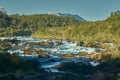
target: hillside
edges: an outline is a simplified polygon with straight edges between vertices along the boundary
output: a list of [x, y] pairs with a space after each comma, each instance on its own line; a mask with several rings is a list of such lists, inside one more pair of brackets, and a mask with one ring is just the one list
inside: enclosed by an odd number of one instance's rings
[[[106, 41], [110, 42], [115, 40], [111, 40], [114, 38], [120, 36], [119, 30], [120, 28], [119, 29], [120, 24], [119, 20], [120, 18], [119, 19], [120, 15], [120, 14], [117, 10], [117, 12], [114, 12], [114, 14], [110, 15], [106, 20], [93, 22], [84, 22], [77, 26], [76, 25], [72, 26], [64, 27], [57, 28], [59, 27], [49, 28], [39, 30], [33, 34], [33, 37], [45, 38], [49, 37], [47, 38], [55, 38], [70, 39], [77, 40], [84, 39], [82, 40], [87, 39], [87, 37], [91, 38], [92, 40], [92, 38], [99, 41], [99, 40], [102, 41]], [[41, 34], [43, 35], [40, 35]], [[46, 35], [48, 36], [45, 36]], [[112, 37], [113, 36], [115, 37]]]
[[[116, 37], [120, 35], [119, 30], [120, 30], [119, 25], [120, 27], [120, 21], [119, 23], [120, 17], [120, 12], [119, 11], [111, 13], [111, 14], [106, 20], [93, 22], [86, 22], [77, 20], [74, 18], [62, 16], [49, 15], [45, 14], [27, 15], [9, 15], [9, 17], [6, 13], [0, 12], [0, 35], [3, 36], [19, 36], [21, 35], [26, 36], [24, 35], [28, 36], [32, 35], [33, 37], [46, 38], [50, 38], [67, 39], [73, 39], [78, 40], [83, 38], [83, 39], [87, 36], [88, 36], [91, 38], [96, 37], [93, 39], [97, 40], [101, 40], [106, 41], [106, 38], [111, 35], [112, 37], [112, 35], [116, 36]], [[102, 38], [99, 36], [97, 39], [96, 36], [99, 35], [103, 35], [105, 36], [105, 40], [104, 38], [100, 39], [98, 38]], [[107, 41], [115, 41], [111, 39], [110, 39]], [[47, 36], [44, 35], [48, 34], [47, 35]], [[90, 37], [91, 35], [92, 37]], [[39, 34], [41, 35], [38, 35]]]
[[71, 17], [81, 21], [87, 21], [85, 19], [77, 15], [73, 15], [68, 13], [64, 13], [52, 12], [48, 12], [49, 16], [50, 14], [53, 15], [60, 16]]
[[[45, 14], [27, 15], [10, 15], [8, 16], [7, 14], [0, 12], [0, 35], [3, 36], [28, 36], [32, 35], [32, 37], [41, 38], [50, 38], [65, 39], [78, 40], [83, 39], [83, 40], [88, 38], [85, 37], [94, 38], [95, 40], [108, 41], [108, 42], [115, 41], [114, 38], [109, 38], [112, 37], [114, 34], [114, 37], [118, 37], [120, 35], [119, 31], [120, 31], [119, 25], [120, 26], [119, 18], [120, 16], [120, 12], [118, 11], [111, 13], [111, 14], [106, 20], [93, 22], [86, 22], [77, 20], [74, 18], [61, 16], [49, 15]], [[98, 38], [98, 35], [102, 35], [100, 36]], [[103, 37], [104, 34], [104, 39]]]
[[[53, 27], [59, 27], [72, 26], [76, 25], [76, 26], [81, 24], [83, 22], [75, 19], [76, 18], [69, 17], [65, 17], [61, 16], [61, 17], [53, 15], [42, 14], [28, 15], [7, 15], [5, 12], [4, 14], [1, 10], [0, 15], [0, 26], [2, 34], [1, 32], [0, 35], [3, 36], [12, 36], [10, 35], [15, 36], [29, 36], [34, 32], [37, 30], [42, 29], [40, 28], [50, 27], [48, 28]], [[6, 30], [5, 32], [3, 31]]]

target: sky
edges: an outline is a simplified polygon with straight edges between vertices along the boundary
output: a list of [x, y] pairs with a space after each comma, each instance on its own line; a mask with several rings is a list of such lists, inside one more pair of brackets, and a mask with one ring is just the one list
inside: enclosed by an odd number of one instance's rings
[[120, 0], [0, 0], [0, 6], [3, 6], [9, 15], [10, 14], [28, 14], [26, 15], [33, 14], [43, 14], [49, 12], [55, 12], [64, 13], [68, 13], [76, 15], [78, 15], [89, 21], [93, 21], [102, 20], [106, 19], [110, 14], [110, 13], [115, 11], [120, 10]]

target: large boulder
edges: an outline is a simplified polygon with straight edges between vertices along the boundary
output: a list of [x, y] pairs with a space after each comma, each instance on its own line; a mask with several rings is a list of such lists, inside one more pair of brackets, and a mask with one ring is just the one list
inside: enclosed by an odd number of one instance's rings
[[24, 54], [28, 55], [32, 55], [32, 51], [29, 50], [31, 49], [26, 49], [28, 50], [24, 50]]
[[39, 56], [37, 57], [42, 58], [49, 58], [49, 53], [48, 55], [45, 51], [41, 51], [40, 53], [39, 51]]

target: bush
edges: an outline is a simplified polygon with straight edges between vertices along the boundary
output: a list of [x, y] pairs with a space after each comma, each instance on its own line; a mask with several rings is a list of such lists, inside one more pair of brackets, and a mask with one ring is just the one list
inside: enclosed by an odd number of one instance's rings
[[8, 53], [0, 53], [0, 65], [1, 63], [0, 68], [0, 73], [9, 73], [13, 72], [13, 73], [18, 70], [21, 70], [22, 71], [23, 69], [24, 73], [26, 71], [32, 70], [30, 69], [34, 70], [38, 69], [39, 64], [40, 65], [38, 61], [36, 60], [29, 61], [27, 60], [23, 60], [19, 58], [18, 54], [14, 54], [12, 55]]

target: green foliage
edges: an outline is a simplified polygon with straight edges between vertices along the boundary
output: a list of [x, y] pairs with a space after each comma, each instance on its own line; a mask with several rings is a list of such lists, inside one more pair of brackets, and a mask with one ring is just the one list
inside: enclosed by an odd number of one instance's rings
[[[15, 14], [17, 15], [8, 15], [4, 13], [0, 12], [0, 28], [1, 28], [4, 30], [0, 30], [2, 31], [2, 33], [0, 32], [0, 36], [29, 36], [37, 30], [42, 28], [49, 27], [62, 27], [69, 26], [80, 25], [81, 22], [83, 22], [75, 19], [76, 18], [68, 17], [58, 16], [45, 14], [41, 14], [29, 15], [22, 15], [22, 16]], [[4, 27], [5, 29], [3, 29]]]
[[0, 27], [9, 27], [11, 24], [12, 18], [10, 18], [7, 14], [2, 12], [1, 10], [0, 13]]
[[5, 41], [0, 41], [0, 50], [2, 51], [6, 51], [11, 48], [11, 46], [8, 40], [3, 40]]
[[32, 70], [30, 69], [35, 70], [36, 68], [36, 71], [39, 64], [37, 61], [38, 60], [29, 61], [25, 60], [21, 60], [18, 55], [19, 54], [14, 54], [12, 55], [8, 53], [0, 53], [0, 65], [1, 63], [0, 68], [0, 73], [12, 73], [16, 71], [16, 70], [27, 71]]

